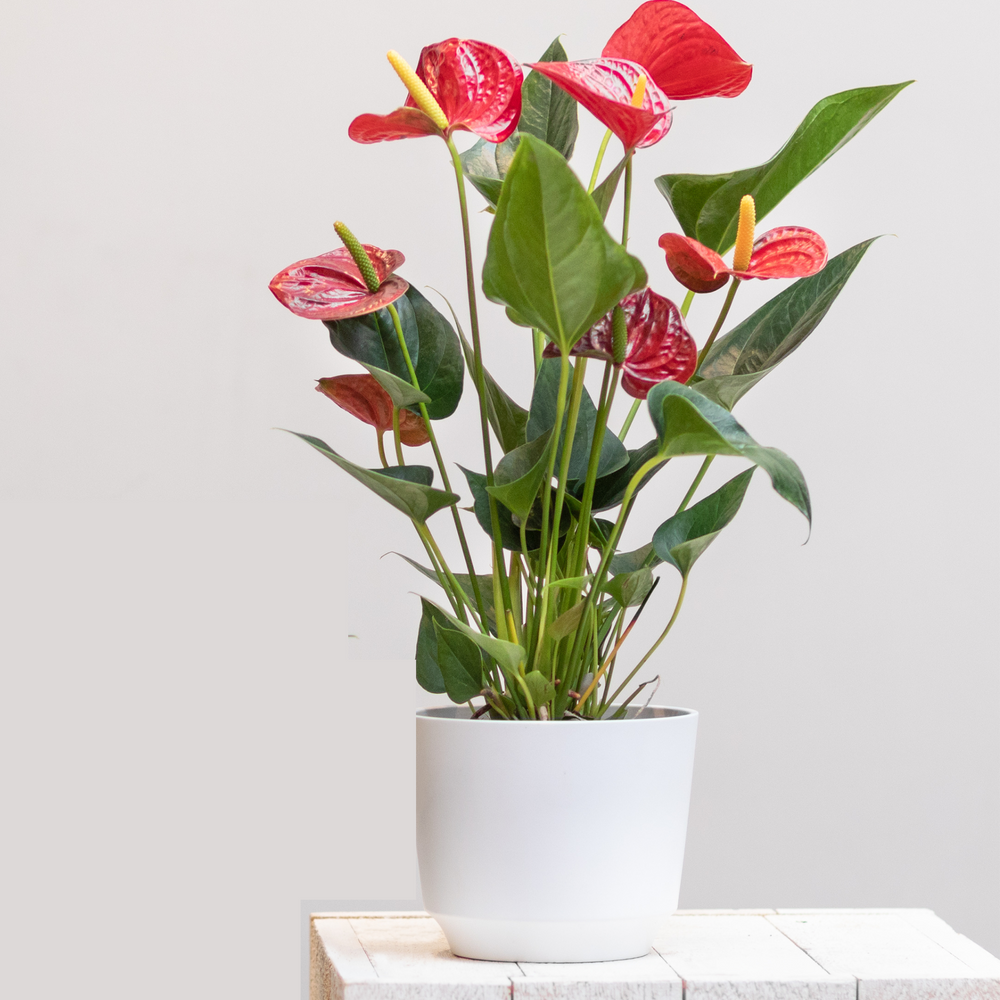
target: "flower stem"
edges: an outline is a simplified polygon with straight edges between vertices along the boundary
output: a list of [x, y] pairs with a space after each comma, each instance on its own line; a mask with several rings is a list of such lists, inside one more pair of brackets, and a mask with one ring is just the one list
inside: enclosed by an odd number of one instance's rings
[[[445, 574], [462, 604], [468, 606], [473, 613], [473, 619], [483, 632], [487, 631], [485, 618], [478, 620], [475, 611], [467, 596], [450, 569], [428, 526], [424, 523], [417, 528], [430, 546], [437, 558]], [[464, 611], [459, 617], [465, 622]]]
[[704, 460], [695, 478], [685, 496], [675, 512], [675, 516], [685, 510], [712, 463], [715, 455], [708, 455]]
[[392, 428], [395, 452], [398, 465], [402, 467], [405, 463], [402, 451], [400, 429], [400, 415], [398, 407], [393, 406], [392, 413]]
[[636, 415], [641, 405], [642, 400], [638, 398], [634, 400], [629, 413], [618, 435], [619, 439], [624, 442], [625, 437], [628, 433]]
[[633, 154], [631, 150], [627, 157], [625, 169], [624, 188], [624, 196], [623, 223], [621, 245], [627, 249], [630, 215], [630, 208], [632, 185], [632, 172]]
[[[446, 141], [451, 154], [457, 183], [464, 242], [468, 299], [470, 316], [470, 330], [472, 338], [475, 367], [474, 378], [480, 405], [481, 427], [487, 486], [494, 486], [494, 480], [487, 403], [486, 388], [479, 329], [475, 279], [464, 177], [460, 157], [452, 139], [448, 137]], [[497, 570], [500, 575], [504, 612], [511, 609], [509, 587], [504, 562], [498, 510], [496, 500], [488, 494], [491, 527]]]
[[686, 318], [695, 296], [695, 292], [691, 290], [688, 290], [680, 310], [682, 317]]
[[[456, 505], [451, 505], [451, 512], [465, 561], [470, 577], [470, 581], [480, 620], [486, 622], [485, 606], [466, 537]], [[445, 490], [452, 492], [446, 466], [444, 462], [425, 403], [420, 403], [419, 407], [428, 435]], [[415, 389], [420, 390], [419, 382], [406, 343], [399, 316], [394, 304], [390, 303], [388, 307], [396, 332], [399, 345], [405, 361], [412, 385]]]
[[608, 701], [612, 703], [656, 650], [666, 637], [673, 626], [679, 614], [686, 593], [688, 578], [686, 574], [683, 578], [679, 594], [671, 617], [661, 635], [610, 697]]
[[608, 129], [603, 139], [599, 149], [588, 188], [588, 194], [592, 194], [595, 188], [601, 165], [609, 142], [613, 134], [611, 129]]
[[379, 457], [383, 468], [387, 468], [389, 463], [388, 463], [385, 451], [383, 436], [384, 432], [377, 432], [377, 440]]
[[733, 277], [731, 281], [731, 286], [714, 327], [698, 356], [694, 374], [697, 373], [714, 343], [719, 332], [729, 312], [737, 290], [741, 282], [740, 279]]

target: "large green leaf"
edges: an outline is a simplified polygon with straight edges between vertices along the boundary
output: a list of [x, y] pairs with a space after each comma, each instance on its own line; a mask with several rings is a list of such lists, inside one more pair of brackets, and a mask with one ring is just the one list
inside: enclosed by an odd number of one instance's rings
[[548, 145], [527, 134], [521, 141], [505, 183], [491, 231], [483, 276], [483, 289], [488, 298], [511, 307], [521, 320], [542, 330], [566, 352], [589, 328], [627, 294], [646, 285], [646, 272], [640, 262], [629, 254], [606, 231], [599, 210], [562, 156]]
[[609, 563], [609, 571], [613, 574], [629, 574], [637, 571], [644, 567], [654, 567], [663, 561], [654, 552], [652, 543], [648, 543], [638, 549], [627, 552], [620, 552], [613, 556]]
[[[454, 413], [462, 394], [464, 370], [461, 346], [457, 335], [448, 320], [418, 291], [411, 285], [406, 294], [394, 303], [421, 391], [431, 401], [426, 404], [430, 419], [442, 419]], [[408, 385], [411, 380], [388, 308], [374, 313], [345, 320], [324, 321], [329, 331], [332, 345], [341, 353], [363, 364], [389, 373]], [[418, 406], [414, 403], [406, 406], [417, 413]]]
[[746, 458], [766, 471], [776, 492], [791, 503], [811, 521], [811, 510], [808, 491], [804, 478], [796, 463], [780, 450], [759, 445], [726, 409], [691, 388], [672, 381], [664, 381], [653, 387], [647, 398], [650, 414], [658, 434], [659, 454], [663, 456], [696, 455], [732, 455]]
[[433, 469], [427, 466], [417, 465], [393, 466], [367, 470], [377, 474], [408, 482], [421, 484], [428, 487], [432, 486], [434, 473]]
[[437, 642], [438, 664], [447, 693], [451, 700], [460, 704], [468, 701], [480, 694], [484, 686], [482, 653], [476, 644], [466, 635], [455, 629], [442, 627], [436, 620], [433, 625]]
[[835, 257], [817, 274], [797, 281], [756, 311], [733, 330], [718, 340], [710, 351], [699, 371], [703, 380], [691, 385], [699, 392], [728, 409], [802, 343], [823, 319], [872, 242], [874, 238], [860, 243]]
[[422, 611], [418, 632], [415, 654], [416, 675], [419, 685], [431, 693], [444, 693], [446, 689], [439, 663], [437, 632], [435, 626], [450, 627], [449, 623], [437, 606], [421, 597]]
[[[531, 442], [554, 427], [556, 414], [561, 362], [557, 359], [543, 359], [536, 378], [526, 430], [527, 437]], [[569, 480], [583, 480], [586, 476], [597, 419], [597, 410], [588, 391], [583, 389], [570, 459]], [[598, 468], [598, 477], [606, 476], [628, 465], [628, 452], [616, 436], [608, 428], [604, 434]], [[562, 434], [557, 462], [561, 461]], [[568, 412], [564, 417], [564, 428], [568, 419]]]
[[456, 630], [469, 638], [484, 652], [499, 664], [504, 671], [516, 671], [526, 661], [527, 653], [520, 645], [488, 635], [482, 634], [475, 629], [463, 623], [439, 607], [434, 605], [438, 612], [447, 620], [449, 628]]
[[674, 566], [685, 578], [695, 562], [739, 510], [755, 468], [751, 467], [730, 480], [718, 490], [692, 506], [668, 519], [656, 529], [653, 538], [653, 546], [657, 555], [665, 562]]
[[[423, 523], [433, 514], [443, 508], [454, 505], [461, 499], [458, 495], [432, 488], [422, 482], [398, 477], [398, 473], [370, 470], [357, 465], [342, 457], [321, 440], [312, 436], [295, 432], [289, 432], [300, 438], [394, 507], [419, 523]], [[427, 473], [409, 473], [422, 479]]]
[[603, 589], [613, 597], [617, 604], [624, 608], [640, 605], [653, 586], [653, 576], [650, 567], [642, 566], [632, 571], [616, 573], [611, 579], [607, 581]]
[[[543, 141], [556, 150], [567, 160], [571, 158], [579, 128], [578, 123], [577, 102], [564, 90], [536, 71], [531, 71], [522, 85], [522, 112], [517, 128], [521, 134], [529, 134]], [[540, 58], [538, 62], [566, 62], [568, 57], [558, 36]]]
[[734, 245], [738, 221], [740, 200], [746, 193], [754, 196], [758, 221], [768, 214], [789, 192], [850, 140], [902, 90], [913, 81], [900, 84], [861, 88], [828, 96], [814, 106], [787, 142], [770, 160], [759, 166], [724, 174], [710, 175], [674, 174], [658, 177], [655, 183], [670, 205], [685, 234], [722, 254]]
[[528, 518], [544, 478], [549, 457], [549, 443], [552, 432], [547, 432], [534, 440], [506, 454], [494, 471], [495, 486], [486, 488], [489, 493], [522, 521]]
[[495, 211], [503, 186], [503, 178], [499, 171], [496, 158], [496, 144], [480, 138], [470, 149], [460, 155], [463, 173], [489, 204], [489, 211]]

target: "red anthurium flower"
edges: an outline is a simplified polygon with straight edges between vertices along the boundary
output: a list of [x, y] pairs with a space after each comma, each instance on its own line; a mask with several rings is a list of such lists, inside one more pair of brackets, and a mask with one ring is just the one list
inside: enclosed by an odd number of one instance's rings
[[[363, 422], [375, 427], [379, 435], [392, 430], [393, 405], [390, 396], [371, 374], [348, 374], [318, 380], [316, 389]], [[399, 411], [400, 439], [403, 444], [413, 447], [423, 445], [430, 440], [422, 417], [405, 408]]]
[[659, 240], [659, 246], [665, 251], [667, 264], [673, 275], [683, 285], [694, 292], [711, 292], [725, 285], [731, 275], [741, 279], [758, 278], [762, 279], [804, 277], [817, 273], [825, 266], [827, 259], [827, 245], [819, 235], [808, 229], [797, 227], [783, 227], [769, 230], [754, 241], [752, 254], [745, 270], [730, 269], [717, 253], [694, 239], [673, 233], [663, 234]]
[[270, 282], [270, 290], [280, 302], [295, 314], [309, 319], [330, 320], [344, 319], [378, 311], [403, 295], [409, 286], [405, 280], [393, 273], [404, 261], [404, 255], [396, 250], [385, 250], [365, 244], [364, 248], [373, 265], [379, 284], [377, 291], [370, 292], [349, 250], [345, 247], [311, 258], [294, 263], [277, 274]]
[[[627, 296], [620, 304], [625, 314], [627, 337], [625, 357], [620, 366], [622, 389], [635, 398], [644, 400], [653, 386], [666, 379], [686, 382], [695, 371], [698, 350], [678, 307], [670, 300], [647, 288]], [[608, 313], [575, 344], [570, 354], [613, 360], [613, 326], [612, 313]], [[543, 352], [545, 357], [559, 357], [557, 345], [548, 344]]]
[[[450, 38], [422, 50], [415, 72], [395, 53], [390, 53], [390, 60], [410, 92], [404, 106], [386, 115], [364, 114], [354, 119], [349, 128], [350, 138], [363, 144], [429, 135], [449, 136], [456, 130], [470, 131], [490, 142], [501, 143], [514, 132], [521, 112], [521, 88], [523, 72], [519, 63], [502, 50], [486, 43], [468, 39]], [[424, 95], [425, 100], [415, 99], [415, 93]], [[426, 91], [432, 100], [426, 102]]]
[[653, 81], [674, 101], [713, 96], [734, 97], [742, 93], [750, 82], [752, 70], [716, 31], [683, 4], [672, 0], [651, 0], [641, 5], [626, 22], [616, 30], [602, 52], [603, 56], [631, 60], [643, 66]]
[[[587, 61], [535, 63], [529, 65], [561, 87], [617, 135], [627, 149], [648, 147], [663, 138], [669, 130], [672, 116], [666, 96], [648, 76], [642, 65], [624, 58], [602, 58]], [[648, 77], [640, 107], [631, 106], [640, 76]]]

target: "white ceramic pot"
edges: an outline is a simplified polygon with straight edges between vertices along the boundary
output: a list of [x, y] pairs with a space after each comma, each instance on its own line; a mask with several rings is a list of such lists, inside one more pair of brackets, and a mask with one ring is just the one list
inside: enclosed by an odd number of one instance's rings
[[424, 905], [440, 924], [454, 954], [475, 959], [542, 962], [587, 962], [630, 958], [648, 954], [657, 925], [677, 908], [687, 824], [698, 713], [684, 708], [650, 707], [634, 718], [617, 721], [512, 722], [470, 718], [465, 706], [418, 711], [416, 723], [417, 767], [417, 849]]

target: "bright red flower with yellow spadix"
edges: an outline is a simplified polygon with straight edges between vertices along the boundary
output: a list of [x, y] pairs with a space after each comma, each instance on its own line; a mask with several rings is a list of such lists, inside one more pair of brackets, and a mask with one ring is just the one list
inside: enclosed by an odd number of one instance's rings
[[[316, 390], [365, 423], [375, 428], [379, 435], [392, 430], [393, 422], [393, 404], [390, 396], [371, 374], [347, 374], [318, 380]], [[421, 416], [402, 408], [399, 412], [400, 442], [412, 448], [422, 445], [430, 441], [426, 426]]]
[[456, 130], [469, 131], [490, 142], [501, 143], [514, 132], [521, 112], [521, 90], [523, 71], [519, 63], [498, 47], [470, 39], [451, 38], [423, 49], [415, 71], [395, 51], [388, 54], [389, 60], [409, 91], [405, 105], [386, 115], [363, 114], [354, 119], [349, 128], [349, 137], [357, 142], [370, 143], [431, 135], [448, 137]]
[[[645, 399], [654, 385], [667, 379], [685, 383], [695, 371], [698, 350], [678, 307], [670, 300], [647, 288], [628, 296], [619, 304], [624, 313], [627, 342], [623, 359], [618, 366], [621, 372], [621, 384], [626, 393], [637, 399]], [[614, 362], [614, 332], [613, 313], [608, 313], [575, 344], [571, 351], [572, 356], [595, 357]], [[543, 352], [545, 357], [559, 357], [558, 347], [550, 343]]]
[[662, 139], [671, 127], [671, 113], [666, 96], [651, 80], [642, 66], [626, 58], [603, 58], [592, 60], [527, 64], [558, 85], [588, 110], [620, 139], [627, 150], [651, 146]]
[[675, 233], [662, 234], [658, 242], [666, 255], [666, 262], [674, 277], [689, 290], [696, 292], [712, 292], [725, 285], [731, 276], [744, 280], [752, 278], [766, 279], [807, 277], [820, 271], [826, 265], [828, 253], [825, 241], [813, 231], [799, 227], [781, 227], [767, 231], [753, 242], [749, 260], [744, 267], [728, 268], [719, 254], [694, 239]]
[[744, 61], [715, 30], [685, 5], [674, 0], [650, 0], [642, 5], [614, 33], [604, 48], [601, 56], [630, 60], [641, 65], [654, 83], [673, 101], [715, 96], [734, 97], [746, 90], [752, 75], [752, 66]]
[[406, 281], [393, 273], [404, 261], [404, 255], [397, 250], [385, 250], [365, 244], [364, 250], [371, 262], [377, 282], [377, 289], [372, 292], [347, 247], [294, 263], [277, 274], [270, 282], [270, 290], [283, 305], [295, 314], [309, 319], [340, 320], [378, 311], [403, 295], [409, 287]]

